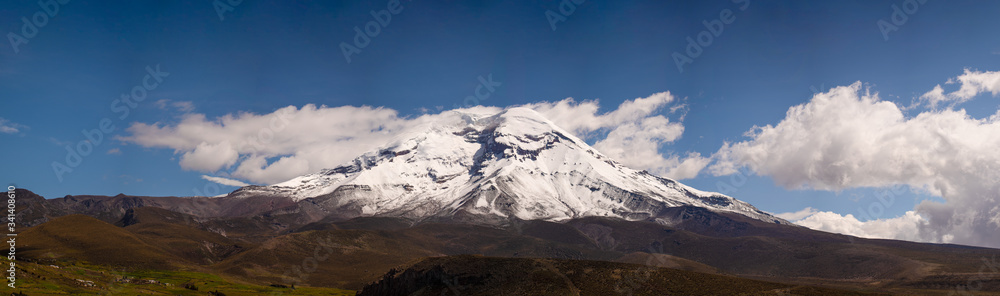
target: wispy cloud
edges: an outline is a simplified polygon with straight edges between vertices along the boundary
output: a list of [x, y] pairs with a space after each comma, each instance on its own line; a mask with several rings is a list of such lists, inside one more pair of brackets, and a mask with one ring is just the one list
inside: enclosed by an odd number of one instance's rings
[[73, 143], [69, 141], [63, 141], [58, 139], [54, 137], [48, 137], [47, 140], [48, 141], [53, 144], [57, 146], [65, 146], [70, 145]]
[[24, 125], [12, 122], [4, 118], [0, 118], [0, 133], [11, 134], [17, 134], [29, 128]]
[[209, 181], [217, 183], [222, 185], [242, 187], [245, 186], [249, 186], [250, 184], [237, 180], [221, 177], [202, 175], [201, 178]]
[[162, 110], [166, 110], [173, 109], [180, 112], [185, 113], [193, 111], [195, 109], [193, 103], [190, 101], [174, 101], [166, 99], [161, 99], [154, 102], [154, 105], [158, 108]]
[[122, 151], [119, 149], [121, 148], [112, 148], [106, 152], [106, 154], [111, 155], [118, 155], [122, 154]]
[[808, 207], [799, 211], [774, 214], [777, 217], [790, 221], [797, 221], [812, 215], [818, 212], [818, 211], [810, 207]]
[[128, 185], [126, 184], [134, 183], [138, 183], [143, 182], [143, 179], [133, 176], [125, 174], [119, 176], [119, 179], [121, 179], [123, 184]]
[[945, 84], [960, 84], [960, 88], [953, 92], [946, 94], [940, 84], [936, 86], [931, 90], [920, 97], [921, 101], [928, 102], [931, 108], [936, 108], [938, 104], [944, 103], [959, 104], [965, 102], [982, 93], [992, 93], [993, 96], [1000, 94], [1000, 71], [990, 72], [971, 71], [965, 68], [963, 75], [948, 80]]

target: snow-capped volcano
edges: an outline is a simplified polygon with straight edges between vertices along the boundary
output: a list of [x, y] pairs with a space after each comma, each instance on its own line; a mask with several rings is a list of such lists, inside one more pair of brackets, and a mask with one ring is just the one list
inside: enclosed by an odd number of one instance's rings
[[652, 219], [667, 207], [696, 206], [716, 211], [733, 212], [764, 221], [784, 224], [788, 222], [763, 212], [749, 204], [721, 194], [700, 191], [672, 180], [628, 168], [605, 156], [533, 110], [525, 108], [511, 108], [496, 114], [456, 111], [441, 115], [441, 120], [429, 121], [401, 135], [390, 143], [338, 167], [302, 176], [274, 185], [245, 187], [231, 193], [232, 197], [261, 194], [286, 196], [298, 201], [312, 198], [325, 211], [349, 211], [358, 216], [395, 216], [419, 219], [460, 215], [486, 221], [503, 220], [507, 218], [561, 220], [590, 216], [620, 217], [631, 220]]

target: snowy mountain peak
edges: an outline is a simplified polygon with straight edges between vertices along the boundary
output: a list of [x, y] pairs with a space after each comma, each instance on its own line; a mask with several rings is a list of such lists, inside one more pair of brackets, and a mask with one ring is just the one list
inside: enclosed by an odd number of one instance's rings
[[453, 111], [414, 127], [378, 149], [368, 152], [341, 166], [302, 176], [271, 186], [248, 186], [233, 192], [230, 196], [265, 194], [288, 196], [298, 201], [310, 198], [326, 210], [349, 216], [398, 216], [411, 218], [458, 217], [486, 222], [505, 220], [509, 218], [559, 220], [590, 216], [610, 216], [633, 220], [654, 219], [667, 208], [683, 206], [699, 206], [715, 211], [732, 212], [768, 222], [788, 223], [763, 212], [746, 203], [721, 194], [699, 191], [677, 182], [625, 167], [605, 156], [535, 111], [527, 108], [511, 108], [495, 114], [467, 110]]

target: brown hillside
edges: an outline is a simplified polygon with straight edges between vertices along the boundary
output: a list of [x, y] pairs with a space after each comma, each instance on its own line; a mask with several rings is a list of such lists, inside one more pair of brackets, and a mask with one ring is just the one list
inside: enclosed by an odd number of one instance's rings
[[27, 229], [18, 235], [19, 254], [24, 257], [35, 259], [66, 259], [86, 261], [92, 263], [134, 269], [176, 269], [183, 260], [145, 242], [134, 234], [121, 228], [84, 215], [70, 215], [57, 218], [43, 224]]

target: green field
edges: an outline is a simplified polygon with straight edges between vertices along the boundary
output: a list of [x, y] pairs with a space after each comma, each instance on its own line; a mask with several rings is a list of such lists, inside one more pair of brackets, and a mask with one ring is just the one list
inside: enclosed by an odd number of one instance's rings
[[[267, 283], [260, 284], [248, 283], [211, 274], [192, 271], [120, 271], [101, 266], [78, 263], [68, 263], [47, 265], [25, 262], [17, 262], [17, 275], [16, 290], [4, 285], [3, 294], [19, 292], [29, 296], [40, 295], [214, 295], [209, 292], [219, 292], [223, 295], [355, 295], [355, 291], [330, 288], [308, 287], [299, 286], [286, 288], [272, 287]], [[10, 263], [5, 259], [3, 265]]]

